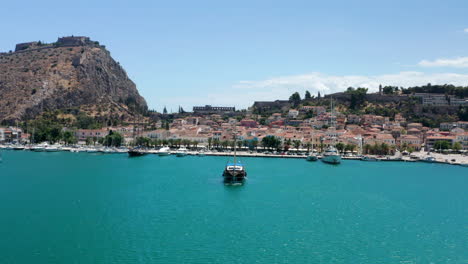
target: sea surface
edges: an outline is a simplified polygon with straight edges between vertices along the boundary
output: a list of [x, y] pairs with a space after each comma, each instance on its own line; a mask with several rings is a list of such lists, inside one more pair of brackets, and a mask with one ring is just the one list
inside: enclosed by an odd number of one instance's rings
[[249, 178], [244, 186], [227, 186], [223, 184], [221, 174], [227, 158], [221, 157], [161, 157], [150, 155], [129, 159], [126, 154], [52, 153], [37, 153], [25, 151], [2, 151], [3, 161], [0, 165], [0, 264], [111, 263], [349, 263], [387, 263], [468, 264], [468, 168], [441, 164], [345, 161], [338, 166], [306, 161], [302, 159], [244, 158]]

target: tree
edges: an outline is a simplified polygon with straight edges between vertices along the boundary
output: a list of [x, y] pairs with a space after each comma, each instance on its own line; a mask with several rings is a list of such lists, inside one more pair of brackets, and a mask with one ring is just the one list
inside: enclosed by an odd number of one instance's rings
[[434, 144], [433, 148], [437, 150], [445, 150], [450, 148], [451, 146], [450, 142], [448, 141], [443, 140], [441, 141], [436, 141]]
[[295, 107], [299, 105], [301, 101], [301, 98], [298, 92], [293, 93], [290, 97], [289, 100], [294, 106]]
[[[123, 137], [120, 133], [110, 130], [108, 135], [103, 139], [103, 145], [108, 146], [120, 147], [122, 145], [123, 141]], [[137, 142], [136, 142], [134, 143], [139, 143]]]
[[93, 141], [91, 137], [87, 137], [86, 140], [86, 145], [90, 145], [93, 144]]
[[460, 142], [455, 142], [452, 147], [452, 149], [456, 151], [460, 151], [462, 148], [462, 146]]
[[317, 97], [319, 99], [321, 99], [321, 95], [319, 91]]
[[294, 140], [293, 143], [295, 149], [298, 150], [299, 150], [299, 148], [301, 145], [301, 141], [299, 140]]
[[65, 145], [74, 144], [78, 141], [77, 140], [73, 133], [70, 131], [65, 131], [62, 135], [62, 140], [64, 141]]
[[[137, 137], [135, 143], [135, 145], [140, 146], [149, 147], [151, 143], [151, 140], [147, 137]], [[112, 141], [111, 143], [113, 143]]]
[[345, 149], [345, 144], [340, 142], [338, 143], [337, 143], [335, 147], [336, 147], [339, 152], [343, 152]]
[[354, 89], [353, 87], [349, 87], [346, 91], [346, 93], [351, 95], [350, 106], [350, 108], [354, 110], [358, 108], [363, 105], [366, 99], [366, 95], [368, 90], [367, 88], [360, 88]]
[[209, 139], [208, 137], [208, 149], [211, 149], [212, 144], [213, 140], [214, 139], [210, 137]]
[[305, 99], [310, 99], [311, 97], [311, 95], [309, 91], [306, 91], [305, 94]]
[[311, 147], [312, 147], [312, 143], [311, 142], [307, 142], [304, 146], [307, 148], [307, 152], [309, 152]]
[[277, 138], [274, 136], [270, 135], [265, 137], [264, 137], [261, 142], [263, 147], [270, 149], [277, 149], [280, 147], [281, 143], [281, 141]]
[[251, 146], [255, 149], [257, 149], [258, 145], [258, 141], [256, 138], [254, 139], [250, 142]]
[[163, 114], [167, 114], [167, 110], [165, 105], [163, 109]]
[[353, 152], [357, 147], [356, 145], [352, 144], [346, 144], [345, 149], [346, 151], [350, 151]]

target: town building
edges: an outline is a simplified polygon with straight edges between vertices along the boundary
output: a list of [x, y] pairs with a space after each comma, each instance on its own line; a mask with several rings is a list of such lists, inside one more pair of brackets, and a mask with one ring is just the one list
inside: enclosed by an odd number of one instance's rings
[[194, 113], [203, 114], [213, 114], [218, 113], [218, 114], [235, 112], [235, 107], [224, 107], [216, 106], [206, 105], [204, 106], [195, 106], [193, 107], [193, 111]]
[[100, 139], [98, 138], [103, 138], [109, 134], [109, 131], [105, 129], [77, 129], [74, 134], [76, 138], [80, 141], [84, 141], [88, 138], [95, 138]]

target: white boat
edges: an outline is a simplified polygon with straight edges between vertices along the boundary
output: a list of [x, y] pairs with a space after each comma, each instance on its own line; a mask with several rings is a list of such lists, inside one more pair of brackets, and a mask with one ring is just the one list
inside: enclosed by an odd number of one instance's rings
[[187, 156], [188, 152], [188, 150], [184, 147], [182, 147], [178, 149], [175, 153], [177, 157], [183, 157]]
[[162, 147], [162, 148], [158, 150], [157, 154], [160, 156], [167, 156], [171, 154], [170, 149], [169, 147]]
[[322, 161], [326, 163], [333, 164], [340, 164], [341, 162], [341, 157], [338, 152], [336, 148], [332, 146], [330, 146], [322, 155]]
[[360, 160], [365, 161], [379, 161], [377, 158], [368, 156], [364, 156], [360, 158], [362, 159]]
[[[334, 146], [335, 139], [333, 136], [333, 144], [327, 148], [325, 152], [322, 155], [322, 161], [326, 163], [333, 164], [340, 164], [341, 162], [341, 157], [338, 151]], [[331, 97], [330, 102], [330, 112], [331, 110], [330, 120], [331, 128], [335, 128], [336, 122], [334, 112], [334, 110], [333, 101]]]
[[203, 151], [199, 151], [201, 152], [197, 152], [196, 155], [196, 156], [201, 157], [207, 156], [205, 155], [207, 154]]
[[56, 144], [52, 145], [51, 145], [44, 148], [45, 151], [48, 152], [54, 152], [61, 151], [61, 146]]
[[431, 163], [437, 162], [436, 161], [436, 159], [434, 157], [430, 156], [427, 157], [420, 161]]
[[96, 153], [99, 151], [95, 148], [87, 148], [86, 151], [88, 153]]
[[39, 152], [45, 151], [45, 148], [49, 146], [48, 145], [47, 143], [41, 143], [43, 144], [34, 145], [30, 147], [31, 152], [32, 151]]

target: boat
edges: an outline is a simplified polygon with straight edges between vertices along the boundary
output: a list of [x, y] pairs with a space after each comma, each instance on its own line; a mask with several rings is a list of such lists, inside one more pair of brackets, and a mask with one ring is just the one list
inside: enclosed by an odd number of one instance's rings
[[160, 156], [167, 156], [171, 154], [170, 149], [169, 147], [163, 147], [161, 148], [157, 151], [157, 154]]
[[326, 149], [326, 150], [322, 155], [322, 159], [321, 159], [324, 163], [335, 164], [340, 164], [341, 162], [341, 157], [337, 150], [334, 146], [330, 146], [330, 147]]
[[25, 146], [17, 144], [15, 145], [13, 145], [12, 149], [15, 150], [24, 150], [25, 148]]
[[187, 156], [188, 152], [188, 150], [184, 147], [182, 147], [178, 149], [175, 153], [177, 157], [183, 157]]
[[207, 154], [203, 151], [200, 151], [196, 153], [196, 156], [201, 157], [205, 157], [206, 155]]
[[143, 151], [140, 147], [137, 147], [130, 149], [128, 152], [129, 157], [136, 157], [143, 156], [147, 154], [147, 152]]
[[61, 146], [59, 145], [53, 144], [55, 145], [51, 145], [44, 148], [45, 151], [48, 152], [56, 152], [61, 150]]
[[[325, 151], [322, 155], [322, 159], [321, 159], [324, 163], [335, 164], [340, 164], [341, 162], [341, 157], [338, 151], [335, 147], [334, 145], [335, 141], [335, 137], [332, 137], [333, 142]], [[334, 110], [333, 101], [331, 98], [330, 103], [330, 109], [331, 113], [330, 118], [331, 128], [335, 128], [336, 122], [335, 121]]]
[[95, 148], [87, 148], [86, 151], [88, 153], [96, 153], [99, 151]]
[[364, 161], [379, 161], [377, 158], [368, 156], [364, 156], [359, 160]]
[[225, 167], [224, 172], [223, 170], [224, 183], [229, 184], [242, 184], [245, 180], [247, 177], [247, 172], [246, 172], [244, 164], [237, 160], [236, 152], [236, 148], [237, 144], [236, 143], [237, 137], [234, 133], [234, 149], [233, 162], [228, 162]]
[[31, 146], [30, 149], [31, 151], [40, 152], [45, 151], [45, 148], [48, 147], [48, 144], [46, 143], [42, 144], [40, 144]]
[[429, 163], [433, 163], [437, 161], [436, 160], [434, 157], [430, 156], [429, 156], [425, 158], [421, 160], [421, 161]]
[[317, 161], [318, 159], [318, 155], [315, 153], [310, 153], [306, 158], [307, 161]]

